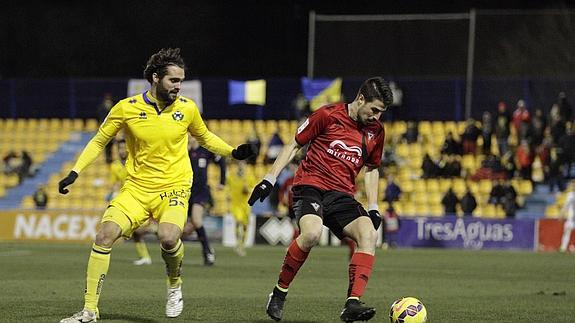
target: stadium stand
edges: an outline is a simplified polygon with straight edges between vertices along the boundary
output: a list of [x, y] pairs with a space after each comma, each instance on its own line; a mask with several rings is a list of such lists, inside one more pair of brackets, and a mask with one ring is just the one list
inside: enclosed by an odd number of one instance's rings
[[[423, 215], [444, 216], [441, 200], [443, 194], [451, 187], [460, 198], [468, 186], [476, 197], [478, 206], [473, 214], [480, 217], [493, 218], [501, 218], [506, 215], [500, 207], [488, 203], [489, 195], [493, 184], [491, 180], [474, 181], [462, 178], [434, 178], [422, 179], [421, 167], [423, 155], [427, 153], [434, 157], [438, 157], [447, 132], [452, 131], [457, 138], [465, 126], [465, 122], [443, 121], [423, 121], [418, 124], [420, 140], [411, 144], [400, 142], [399, 138], [407, 128], [406, 122], [399, 121], [386, 124], [388, 145], [396, 142], [395, 153], [403, 163], [395, 167], [391, 167], [389, 171], [394, 172], [402, 192], [401, 199], [393, 204], [401, 216], [418, 216]], [[0, 197], [10, 194], [0, 206], [8, 207], [7, 201], [17, 201], [11, 207], [34, 208], [32, 195], [37, 184], [46, 184], [48, 188], [55, 188], [64, 171], [71, 168], [71, 164], [97, 128], [96, 120], [42, 119], [0, 120], [0, 127], [2, 142], [0, 153], [4, 154], [13, 149], [26, 149], [32, 154], [42, 170], [39, 176], [21, 187], [16, 187], [14, 176], [0, 175]], [[103, 154], [84, 173], [70, 194], [64, 198], [54, 189], [48, 189], [49, 200], [48, 209], [70, 208], [75, 209], [103, 209], [106, 205], [106, 197], [110, 190], [108, 167]], [[206, 120], [208, 127], [232, 145], [237, 145], [245, 141], [248, 134], [255, 130], [262, 142], [262, 151], [274, 133], [278, 130], [283, 142], [289, 141], [297, 129], [297, 122], [293, 120]], [[462, 173], [473, 174], [480, 166], [484, 156], [479, 154], [461, 156]], [[227, 191], [213, 190], [214, 207], [211, 212], [215, 215], [222, 215], [228, 212]], [[520, 205], [534, 191], [530, 180], [514, 179], [510, 182], [517, 192]], [[263, 163], [263, 154], [261, 151], [256, 164], [248, 169], [258, 178], [262, 177], [268, 168]], [[562, 200], [560, 196], [556, 203], [545, 210], [547, 216], [557, 215]], [[209, 184], [214, 188], [219, 180], [219, 172], [214, 169], [209, 172]], [[361, 202], [365, 202], [362, 185], [358, 185], [358, 196]], [[387, 183], [382, 175], [379, 185], [381, 195]], [[40, 129], [48, 135], [39, 138], [34, 135]], [[382, 210], [388, 206], [388, 202], [382, 202]], [[491, 149], [496, 151], [498, 145], [494, 144]], [[459, 208], [457, 213], [460, 217], [463, 211]]]

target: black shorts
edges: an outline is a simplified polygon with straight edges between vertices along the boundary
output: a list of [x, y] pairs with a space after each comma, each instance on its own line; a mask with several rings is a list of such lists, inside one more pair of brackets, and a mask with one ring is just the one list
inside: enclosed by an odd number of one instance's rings
[[334, 235], [341, 239], [344, 237], [343, 228], [356, 219], [362, 216], [369, 216], [364, 207], [349, 194], [331, 190], [326, 191], [312, 186], [304, 185], [292, 186], [294, 204], [293, 209], [298, 222], [303, 215], [310, 214], [315, 214], [322, 218], [324, 225], [329, 228]]

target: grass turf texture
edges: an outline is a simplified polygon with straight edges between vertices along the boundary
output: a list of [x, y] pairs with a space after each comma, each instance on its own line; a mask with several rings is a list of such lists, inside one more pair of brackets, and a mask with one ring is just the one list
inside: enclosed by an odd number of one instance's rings
[[[373, 322], [386, 322], [390, 303], [402, 296], [415, 296], [427, 306], [430, 322], [575, 322], [575, 255], [569, 254], [498, 251], [474, 251], [427, 249], [378, 251], [376, 264], [363, 300], [378, 310]], [[165, 294], [164, 267], [157, 244], [148, 244], [154, 263], [150, 266], [135, 267], [132, 263], [136, 256], [134, 245], [129, 242], [116, 245], [113, 250], [110, 269], [100, 301], [101, 320], [107, 322], [174, 322], [193, 321], [216, 322], [271, 322], [264, 310], [268, 294], [275, 284], [286, 248], [263, 246], [249, 248], [247, 257], [239, 257], [229, 248], [216, 246], [217, 261], [215, 267], [204, 267], [198, 244], [187, 242], [183, 273], [185, 310], [178, 319], [164, 318]], [[56, 322], [82, 308], [85, 270], [91, 245], [0, 243], [0, 322], [46, 321]], [[283, 322], [337, 322], [347, 289], [347, 247], [318, 247], [313, 251], [291, 286], [284, 312]]]

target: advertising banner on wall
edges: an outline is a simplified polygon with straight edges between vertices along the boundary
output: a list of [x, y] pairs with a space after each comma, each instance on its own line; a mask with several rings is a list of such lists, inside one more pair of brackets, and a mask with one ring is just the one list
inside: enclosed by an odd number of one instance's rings
[[[203, 110], [202, 103], [202, 88], [201, 81], [197, 80], [190, 80], [182, 82], [180, 93], [183, 96], [193, 100], [199, 108], [200, 114]], [[150, 88], [150, 84], [147, 80], [143, 79], [130, 79], [128, 82], [127, 96], [129, 97], [140, 94], [146, 91]]]
[[[539, 219], [538, 238], [538, 250], [545, 251], [555, 251], [559, 250], [561, 243], [562, 236], [564, 231], [565, 219]], [[571, 234], [570, 239], [569, 246], [575, 245], [575, 229]]]
[[397, 237], [397, 244], [401, 247], [431, 247], [477, 249], [520, 249], [535, 250], [535, 221], [529, 220], [493, 220], [473, 218], [459, 218], [455, 217], [435, 218], [417, 217], [419, 218], [402, 218], [400, 228]]
[[67, 210], [63, 211], [45, 210], [11, 210], [0, 212], [0, 241], [45, 241], [66, 242], [93, 241], [101, 218], [101, 211], [93, 211], [95, 212]]

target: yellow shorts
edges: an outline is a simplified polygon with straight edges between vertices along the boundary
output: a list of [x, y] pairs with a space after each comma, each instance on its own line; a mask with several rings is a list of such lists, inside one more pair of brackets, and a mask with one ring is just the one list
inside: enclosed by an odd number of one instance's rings
[[110, 221], [119, 225], [122, 230], [123, 237], [131, 237], [133, 231], [152, 218], [158, 223], [171, 223], [177, 225], [182, 231], [186, 222], [188, 209], [188, 202], [190, 194], [190, 187], [177, 187], [165, 191], [147, 192], [131, 187], [124, 186], [116, 197], [112, 200], [101, 221], [102, 223]]

